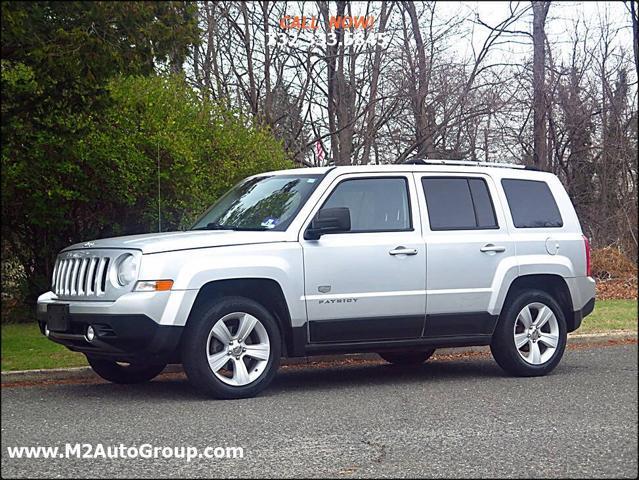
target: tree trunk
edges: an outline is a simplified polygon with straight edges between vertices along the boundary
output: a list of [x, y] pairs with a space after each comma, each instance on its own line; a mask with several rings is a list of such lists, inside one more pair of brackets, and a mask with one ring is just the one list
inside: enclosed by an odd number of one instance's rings
[[533, 56], [533, 162], [535, 166], [541, 169], [545, 169], [547, 145], [547, 117], [545, 97], [545, 21], [550, 5], [550, 1], [532, 1], [533, 15], [533, 47], [534, 51]]
[[273, 107], [272, 102], [273, 94], [272, 96], [271, 73], [271, 54], [268, 40], [269, 28], [269, 16], [268, 1], [261, 2], [263, 26], [264, 48], [265, 49], [264, 56], [264, 70], [265, 92], [264, 108], [263, 115], [265, 123], [273, 127], [273, 119], [272, 113]]
[[413, 88], [411, 98], [411, 106], [415, 120], [417, 153], [417, 157], [428, 158], [434, 153], [433, 131], [434, 114], [426, 103], [426, 99], [428, 94], [428, 65], [426, 55], [425, 46], [420, 29], [418, 16], [413, 2], [403, 2], [404, 7], [409, 16], [411, 23], [411, 28], [415, 42], [417, 60], [416, 64], [417, 70], [417, 85]]
[[[362, 157], [362, 163], [366, 164], [370, 162], [370, 155], [371, 147], [374, 142], [374, 137], [376, 129], [375, 124], [376, 114], [376, 106], [382, 53], [382, 49], [381, 45], [377, 45], [375, 50], [371, 75], [369, 101], [369, 107], [366, 120], [366, 127]], [[385, 32], [388, 18], [393, 7], [390, 3], [390, 7], [387, 11], [387, 4], [383, 3], [381, 7], [379, 30], [380, 33]]]
[[635, 66], [638, 79], [639, 77], [639, 9], [637, 5], [638, 2], [635, 0], [630, 0], [630, 8], [633, 31], [633, 50], [634, 54]]

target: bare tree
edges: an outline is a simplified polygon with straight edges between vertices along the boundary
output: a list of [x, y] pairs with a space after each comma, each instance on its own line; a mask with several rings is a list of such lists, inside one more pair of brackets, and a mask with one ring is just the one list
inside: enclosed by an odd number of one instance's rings
[[633, 32], [633, 44], [634, 60], [637, 76], [639, 79], [639, 3], [635, 0], [630, 0], [625, 4], [629, 5], [628, 8], [631, 15], [632, 28]]
[[[549, 38], [550, 1], [510, 2], [501, 20], [480, 18], [476, 11], [463, 6], [452, 10], [434, 2], [352, 2], [348, 1], [278, 2], [264, 0], [257, 2], [231, 1], [198, 3], [202, 36], [186, 71], [201, 93], [245, 114], [259, 124], [268, 126], [299, 165], [351, 164], [401, 162], [414, 155], [432, 158], [461, 158], [529, 163], [556, 173], [564, 183], [595, 246], [617, 244], [636, 259], [637, 249], [637, 2], [624, 2], [633, 22], [633, 46], [621, 40], [628, 27], [607, 16], [609, 5], [596, 17], [579, 19], [572, 29]], [[279, 20], [288, 14], [318, 19], [317, 35], [337, 41], [317, 44], [269, 42], [274, 34], [296, 37], [299, 32], [280, 28]], [[364, 45], [346, 42], [353, 31], [329, 24], [331, 17], [366, 14], [375, 17], [375, 27], [364, 34], [384, 33], [388, 43]], [[520, 52], [503, 54], [514, 45], [520, 46]], [[532, 28], [521, 28], [522, 21], [531, 21]]]
[[533, 125], [533, 134], [534, 138], [533, 147], [533, 162], [537, 167], [544, 168], [546, 161], [546, 148], [547, 122], [545, 92], [545, 67], [546, 55], [545, 49], [546, 43], [545, 24], [551, 1], [532, 1], [533, 13], [533, 36], [532, 34], [534, 52], [533, 57], [533, 108], [534, 112]]
[[[369, 106], [366, 118], [366, 127], [362, 142], [363, 144], [362, 162], [366, 163], [370, 162], [370, 152], [374, 142], [374, 137], [380, 124], [376, 124], [377, 119], [376, 115], [378, 96], [378, 86], [380, 78], [382, 57], [383, 49], [381, 44], [377, 44], [375, 48], [374, 56], [371, 67], [370, 88], [368, 102]], [[383, 3], [381, 9], [379, 19], [379, 32], [386, 33], [387, 22], [394, 7], [393, 3], [389, 4]]]

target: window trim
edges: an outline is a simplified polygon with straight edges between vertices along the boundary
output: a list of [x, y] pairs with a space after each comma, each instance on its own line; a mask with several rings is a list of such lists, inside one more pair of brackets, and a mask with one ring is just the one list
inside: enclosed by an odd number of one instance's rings
[[[558, 203], [550, 186], [546, 181], [529, 179], [504, 177], [500, 182], [509, 212], [513, 227], [517, 229], [537, 229], [560, 228], [564, 228], [564, 221]], [[516, 181], [540, 183], [544, 184], [547, 188], [559, 216], [560, 223], [559, 225], [545, 226], [516, 226], [515, 219], [504, 183], [504, 181]]]
[[304, 230], [306, 231], [310, 226], [315, 215], [322, 210], [335, 191], [342, 183], [350, 181], [369, 180], [378, 180], [399, 179], [404, 181], [406, 189], [407, 207], [409, 224], [409, 228], [403, 229], [384, 229], [362, 230], [343, 232], [328, 232], [324, 235], [349, 234], [374, 233], [408, 232], [415, 231], [412, 215], [412, 209], [410, 185], [409, 180], [407, 175], [398, 174], [400, 175], [371, 176], [351, 177], [340, 179], [327, 195], [325, 199], [320, 206], [311, 217], [311, 219], [307, 226]]
[[[484, 177], [480, 176], [469, 176], [465, 175], [453, 176], [438, 176], [424, 175], [420, 177], [420, 182], [424, 195], [424, 199], [428, 218], [429, 228], [432, 231], [470, 231], [493, 230], [499, 230], [501, 227], [496, 212], [492, 195], [488, 183]], [[473, 214], [475, 218], [475, 222], [478, 223], [475, 201], [468, 179], [474, 179], [481, 180], [486, 188], [494, 220], [495, 220], [495, 226], [485, 227], [478, 226], [472, 227], [433, 227], [430, 212], [428, 205], [428, 200], [425, 187], [423, 183], [424, 179], [462, 179], [466, 180], [473, 208]]]

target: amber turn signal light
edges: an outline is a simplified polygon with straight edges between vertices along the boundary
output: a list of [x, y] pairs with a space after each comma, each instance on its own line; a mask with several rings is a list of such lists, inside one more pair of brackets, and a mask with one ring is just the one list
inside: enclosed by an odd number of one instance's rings
[[134, 291], [147, 291], [145, 292], [154, 291], [166, 291], [171, 290], [173, 284], [173, 280], [152, 280], [150, 281], [138, 281], [135, 287]]

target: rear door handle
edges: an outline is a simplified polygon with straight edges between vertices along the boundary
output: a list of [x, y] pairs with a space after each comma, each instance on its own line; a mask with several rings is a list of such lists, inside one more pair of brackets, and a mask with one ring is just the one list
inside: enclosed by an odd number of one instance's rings
[[394, 249], [389, 251], [390, 256], [391, 255], [415, 255], [418, 253], [417, 249], [412, 249], [401, 246], [399, 246]]
[[491, 244], [487, 244], [480, 248], [481, 253], [482, 252], [493, 252], [498, 253], [503, 252], [507, 249], [503, 246], [498, 246]]

